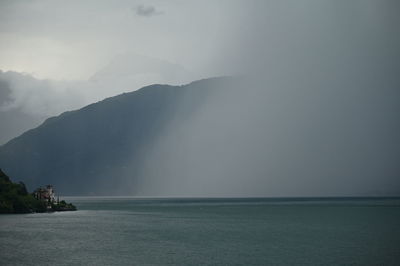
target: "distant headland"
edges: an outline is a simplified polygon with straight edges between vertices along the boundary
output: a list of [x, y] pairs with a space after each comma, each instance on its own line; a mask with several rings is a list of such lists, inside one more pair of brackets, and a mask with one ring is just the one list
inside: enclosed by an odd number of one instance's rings
[[23, 182], [17, 183], [13, 183], [7, 175], [0, 169], [0, 214], [11, 213], [25, 213], [44, 212], [67, 211], [75, 211], [76, 207], [72, 203], [67, 203], [63, 200], [59, 201], [59, 197], [56, 197], [53, 187], [50, 185], [36, 189], [33, 193], [29, 193], [24, 183]]

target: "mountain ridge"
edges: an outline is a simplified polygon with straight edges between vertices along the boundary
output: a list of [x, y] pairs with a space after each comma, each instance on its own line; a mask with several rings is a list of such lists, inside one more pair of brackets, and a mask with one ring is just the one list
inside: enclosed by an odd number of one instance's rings
[[0, 166], [17, 180], [22, 181], [31, 188], [53, 183], [62, 195], [77, 195], [110, 196], [122, 195], [143, 196], [235, 196], [240, 197], [252, 195], [279, 196], [318, 196], [322, 195], [349, 196], [397, 195], [399, 144], [398, 110], [397, 93], [392, 87], [364, 89], [364, 83], [321, 82], [311, 79], [275, 80], [253, 77], [229, 78], [225, 77], [197, 81], [183, 86], [152, 85], [131, 93], [122, 94], [55, 117], [0, 148]]
[[71, 114], [91, 107], [97, 105], [97, 104], [107, 102], [107, 101], [116, 99], [120, 97], [123, 97], [127, 95], [130, 95], [145, 89], [150, 88], [157, 86], [172, 87], [183, 87], [188, 86], [192, 84], [196, 84], [203, 81], [210, 81], [218, 79], [228, 79], [233, 77], [226, 76], [222, 76], [220, 77], [214, 77], [197, 80], [191, 82], [187, 84], [180, 85], [158, 84], [154, 84], [145, 86], [137, 90], [132, 91], [128, 92], [124, 92], [120, 94], [102, 99], [102, 100], [92, 103], [78, 109], [66, 111], [58, 115], [49, 117], [35, 128], [29, 129], [22, 133], [22, 134], [11, 139], [7, 142], [1, 145], [0, 144], [0, 148], [7, 145], [10, 142], [26, 134], [46, 124], [47, 123], [54, 121]]
[[[138, 90], [113, 96], [91, 104], [79, 109], [65, 112], [57, 116], [49, 118], [36, 128], [27, 131], [0, 147], [0, 165], [15, 177], [24, 181], [30, 187], [39, 186], [47, 182], [54, 184], [59, 187], [62, 193], [75, 194], [70, 192], [75, 190], [71, 183], [66, 181], [58, 182], [52, 179], [71, 179], [76, 187], [85, 183], [79, 181], [82, 176], [93, 175], [97, 174], [102, 176], [103, 181], [107, 183], [105, 171], [110, 174], [114, 171], [108, 170], [118, 164], [118, 171], [122, 172], [125, 164], [120, 161], [129, 160], [140, 161], [139, 151], [148, 144], [161, 132], [165, 124], [176, 116], [183, 118], [190, 115], [212, 89], [218, 82], [225, 82], [231, 78], [225, 77], [221, 77], [195, 81], [185, 85], [177, 86], [158, 84], [146, 86]], [[101, 154], [107, 152], [116, 154], [115, 159]], [[88, 194], [84, 189], [77, 194]], [[95, 162], [106, 165], [103, 167], [97, 166]], [[97, 154], [93, 160], [91, 153]], [[183, 112], [177, 110], [182, 107]], [[59, 173], [63, 171], [70, 174]], [[23, 169], [18, 165], [24, 165]], [[102, 189], [106, 189], [105, 183]], [[69, 187], [63, 191], [63, 187]]]

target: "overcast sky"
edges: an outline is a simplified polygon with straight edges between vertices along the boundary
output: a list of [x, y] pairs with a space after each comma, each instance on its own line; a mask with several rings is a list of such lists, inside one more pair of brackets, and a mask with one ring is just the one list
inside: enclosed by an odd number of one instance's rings
[[203, 73], [211, 73], [206, 69], [212, 65], [213, 57], [220, 51], [224, 39], [234, 28], [236, 11], [239, 4], [234, 1], [186, 1], [182, 0], [164, 1], [106, 1], [98, 0], [76, 1], [55, 1], [51, 0], [35, 1], [6, 1], [0, 2], [0, 69], [31, 73], [35, 78], [48, 79], [86, 79], [119, 54], [132, 53], [158, 58], [182, 65], [191, 70]]

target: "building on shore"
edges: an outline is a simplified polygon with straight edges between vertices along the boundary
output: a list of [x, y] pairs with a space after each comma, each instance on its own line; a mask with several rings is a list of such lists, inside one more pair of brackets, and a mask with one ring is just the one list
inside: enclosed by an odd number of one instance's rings
[[71, 203], [68, 203], [63, 200], [60, 201], [59, 196], [56, 197], [54, 189], [52, 185], [46, 185], [48, 186], [38, 188], [33, 192], [33, 196], [38, 200], [42, 201], [45, 205], [47, 209], [47, 212], [62, 211], [74, 211], [78, 209]]
[[41, 187], [35, 190], [34, 193], [35, 198], [45, 201], [49, 203], [58, 203], [59, 200], [57, 198], [57, 202], [56, 199], [55, 192], [52, 185], [48, 185], [44, 187]]

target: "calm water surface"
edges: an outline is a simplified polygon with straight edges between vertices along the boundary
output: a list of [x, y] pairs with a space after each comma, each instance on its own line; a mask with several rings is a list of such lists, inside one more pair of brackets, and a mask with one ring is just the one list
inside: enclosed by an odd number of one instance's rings
[[373, 199], [264, 199], [149, 199], [127, 198], [75, 198], [66, 199], [78, 207], [80, 211], [45, 214], [0, 215], [0, 265], [400, 265], [400, 198]]

